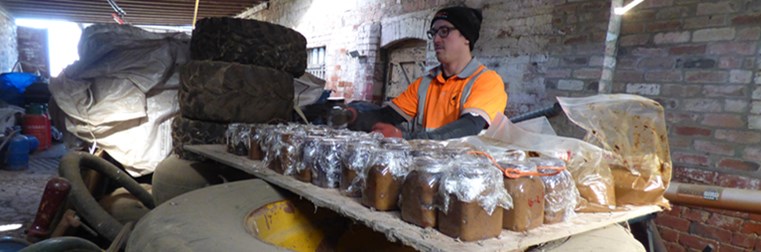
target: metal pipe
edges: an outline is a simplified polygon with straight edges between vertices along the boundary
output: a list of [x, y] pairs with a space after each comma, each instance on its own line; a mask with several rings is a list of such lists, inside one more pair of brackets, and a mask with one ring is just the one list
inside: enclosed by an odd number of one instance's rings
[[761, 191], [757, 190], [748, 190], [705, 185], [687, 184], [675, 182], [671, 182], [664, 196], [673, 203], [687, 204], [697, 206], [739, 211], [744, 212], [761, 214]]

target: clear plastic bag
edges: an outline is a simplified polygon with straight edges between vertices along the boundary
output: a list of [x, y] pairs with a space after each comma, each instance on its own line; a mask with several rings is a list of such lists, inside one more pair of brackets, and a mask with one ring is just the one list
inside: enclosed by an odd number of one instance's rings
[[540, 173], [549, 174], [557, 173], [556, 174], [547, 176], [540, 176], [544, 185], [545, 191], [544, 200], [545, 198], [545, 213], [544, 224], [550, 224], [567, 221], [575, 216], [574, 210], [578, 204], [579, 193], [571, 174], [568, 170], [564, 169], [557, 170], [549, 169], [540, 169], [544, 167], [549, 167], [566, 168], [565, 162], [557, 158], [544, 158], [529, 158], [529, 161], [534, 163], [537, 166]]
[[633, 95], [615, 94], [617, 95], [600, 95], [582, 98], [558, 98], [569, 119], [587, 131], [585, 140], [600, 146], [608, 152], [607, 158], [613, 174], [615, 184], [616, 200], [618, 205], [630, 204], [637, 205], [656, 204], [666, 208], [670, 207], [668, 202], [663, 196], [671, 177], [672, 170], [667, 131], [664, 116], [664, 109], [658, 102], [639, 96]]
[[412, 166], [410, 153], [411, 149], [409, 145], [403, 144], [390, 144], [381, 149], [374, 150], [371, 155], [372, 159], [364, 173], [364, 178], [365, 182], [362, 191], [362, 196], [361, 203], [369, 207], [382, 211], [393, 210], [398, 207], [398, 197], [405, 177], [409, 172]]

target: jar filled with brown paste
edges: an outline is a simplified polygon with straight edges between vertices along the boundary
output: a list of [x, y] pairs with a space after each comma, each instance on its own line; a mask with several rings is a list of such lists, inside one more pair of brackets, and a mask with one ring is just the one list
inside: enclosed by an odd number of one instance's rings
[[453, 238], [458, 238], [463, 241], [473, 241], [496, 237], [501, 233], [503, 220], [503, 209], [508, 209], [512, 207], [512, 201], [504, 186], [502, 172], [491, 164], [475, 157], [465, 156], [459, 160], [454, 161], [452, 169], [442, 177], [438, 195], [441, 204], [437, 219], [439, 231]]
[[361, 203], [366, 206], [381, 211], [398, 210], [398, 200], [403, 182], [405, 177], [411, 168], [411, 162], [410, 149], [409, 145], [403, 144], [390, 144], [381, 149], [376, 150], [371, 154], [372, 160], [368, 165], [364, 175], [365, 183], [362, 192]]
[[414, 157], [413, 170], [407, 175], [402, 186], [401, 194], [400, 198], [401, 218], [410, 223], [423, 227], [436, 227], [437, 221], [437, 211], [435, 207], [435, 202], [438, 192], [439, 186], [439, 182], [444, 173], [448, 171], [451, 166], [449, 165], [450, 159], [439, 158], [428, 156]]
[[319, 154], [318, 150], [319, 144], [323, 137], [314, 135], [310, 135], [305, 137], [304, 142], [300, 148], [300, 159], [296, 166], [296, 171], [293, 175], [297, 180], [305, 182], [312, 182], [312, 171], [315, 167], [315, 163]]
[[294, 130], [282, 135], [281, 136], [280, 159], [282, 174], [292, 176], [297, 173], [297, 166], [299, 165], [301, 152], [300, 152], [306, 137], [305, 133], [299, 129], [294, 129]]
[[312, 184], [325, 188], [337, 188], [339, 185], [342, 169], [341, 171], [342, 164], [341, 160], [346, 148], [346, 141], [341, 139], [331, 138], [323, 138], [319, 143], [317, 147], [317, 155], [313, 157], [314, 164], [312, 168]]
[[559, 159], [547, 157], [541, 157], [539, 158], [530, 158], [528, 159], [536, 165], [539, 172], [545, 174], [555, 174], [550, 176], [540, 176], [545, 187], [545, 211], [544, 224], [552, 224], [566, 221], [575, 216], [574, 210], [578, 201], [579, 193], [570, 172], [566, 168], [565, 162]]
[[[503, 223], [503, 228], [518, 232], [523, 232], [541, 226], [544, 220], [544, 206], [545, 202], [544, 195], [544, 184], [539, 176], [522, 176], [517, 178], [504, 178], [504, 185], [507, 191], [511, 196], [513, 200], [513, 208], [504, 210]], [[509, 160], [498, 160], [498, 164], [505, 169], [515, 169], [522, 172], [536, 172], [536, 165], [532, 162]]]
[[365, 179], [360, 174], [364, 175], [364, 172], [371, 160], [371, 155], [376, 149], [380, 148], [378, 142], [370, 139], [365, 139], [355, 142], [350, 142], [347, 146], [343, 160], [342, 174], [340, 184], [340, 192], [344, 195], [350, 197], [361, 197], [361, 189]]
[[227, 131], [225, 132], [227, 149], [228, 152], [239, 156], [244, 156], [248, 155], [249, 149], [251, 145], [250, 140], [251, 127], [249, 125], [241, 123], [233, 123], [228, 125]]

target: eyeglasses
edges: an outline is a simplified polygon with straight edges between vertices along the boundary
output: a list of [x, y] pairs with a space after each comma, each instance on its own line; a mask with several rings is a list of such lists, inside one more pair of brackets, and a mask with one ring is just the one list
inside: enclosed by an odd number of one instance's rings
[[451, 31], [457, 29], [454, 27], [446, 26], [442, 26], [437, 29], [433, 28], [430, 29], [427, 33], [429, 39], [432, 39], [437, 35], [442, 38], [446, 38]]

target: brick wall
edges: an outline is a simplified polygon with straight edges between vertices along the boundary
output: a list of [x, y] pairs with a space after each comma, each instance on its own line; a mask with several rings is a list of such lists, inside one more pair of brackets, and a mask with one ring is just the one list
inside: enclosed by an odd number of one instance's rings
[[8, 72], [12, 69], [13, 65], [17, 60], [18, 56], [16, 37], [16, 28], [14, 20], [1, 4], [0, 6], [0, 73], [4, 72]]
[[[761, 70], [761, 0], [647, 0], [622, 17], [612, 92], [643, 95], [659, 101], [665, 107], [674, 169], [674, 181], [757, 190], [761, 189]], [[326, 0], [271, 1], [270, 8], [251, 17], [290, 26], [306, 35], [311, 46], [327, 46], [328, 85], [341, 88], [341, 94], [354, 99], [372, 99], [373, 88], [382, 85], [383, 73], [380, 50], [391, 39], [384, 34], [406, 34], [393, 20], [401, 19], [417, 28], [420, 20], [429, 20], [434, 11], [444, 6], [463, 3], [483, 10], [484, 16], [480, 40], [476, 43], [474, 55], [502, 76], [510, 96], [506, 114], [513, 115], [550, 105], [556, 96], [582, 96], [596, 94], [602, 72], [610, 3], [606, 0], [532, 0], [510, 1], [488, 0], [451, 1], [371, 0], [334, 4]], [[702, 249], [709, 243], [720, 251], [761, 250], [761, 217], [752, 214], [675, 205], [673, 210], [662, 214], [656, 221], [672, 252]], [[561, 134], [578, 135], [580, 131], [562, 120]], [[345, 54], [352, 50], [366, 50], [363, 58], [352, 58]], [[427, 61], [434, 65], [435, 59], [429, 51]], [[379, 42], [374, 35], [380, 31]]]

